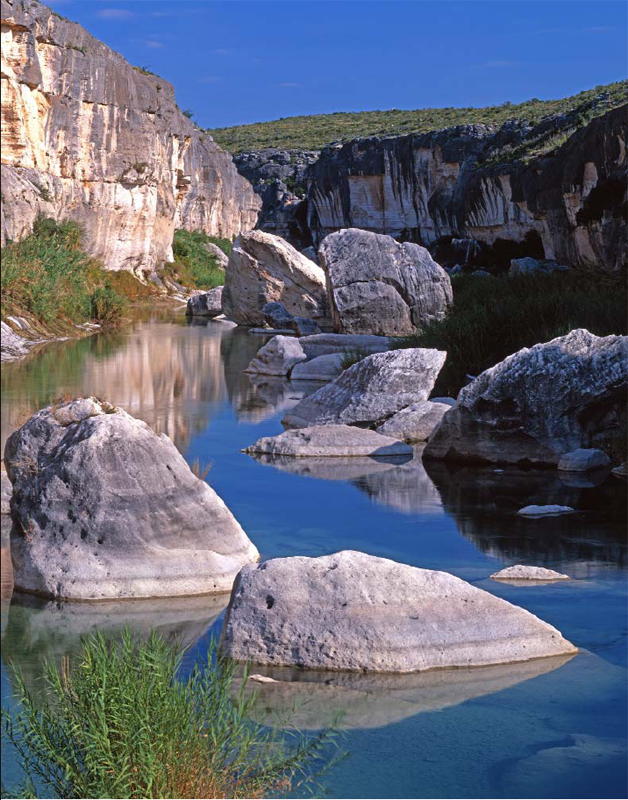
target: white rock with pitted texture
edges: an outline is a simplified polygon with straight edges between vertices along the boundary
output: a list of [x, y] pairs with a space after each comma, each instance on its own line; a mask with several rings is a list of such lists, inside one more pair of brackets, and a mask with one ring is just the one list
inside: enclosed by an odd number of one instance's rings
[[322, 333], [301, 337], [300, 342], [309, 360], [322, 355], [351, 352], [366, 355], [388, 351], [394, 341], [388, 337], [357, 334], [345, 334]]
[[575, 646], [563, 638], [558, 630], [526, 611], [445, 572], [422, 569], [353, 551], [345, 551], [317, 558], [295, 557], [270, 560], [257, 567], [244, 567], [235, 582], [223, 628], [221, 643], [224, 654], [236, 660], [265, 665], [284, 665], [315, 669], [403, 673], [441, 668], [483, 666], [577, 652]]
[[376, 429], [380, 433], [388, 436], [392, 436], [406, 442], [414, 442], [427, 441], [441, 421], [444, 415], [449, 412], [450, 407], [444, 403], [428, 401], [423, 401], [411, 405], [395, 414]]
[[283, 335], [276, 335], [259, 350], [257, 355], [250, 363], [245, 372], [277, 376], [285, 376], [289, 374], [295, 365], [305, 360], [306, 356], [297, 338]]
[[42, 409], [8, 439], [5, 449], [5, 461], [9, 479], [13, 482], [11, 548], [16, 589], [46, 597], [82, 600], [212, 594], [229, 591], [241, 566], [259, 559], [257, 550], [219, 496], [203, 481], [196, 478], [167, 435], [158, 436], [145, 423], [108, 404], [90, 397]]
[[222, 315], [222, 297], [223, 287], [219, 286], [206, 292], [197, 293], [191, 296], [187, 302], [186, 315], [191, 316], [216, 317]]
[[575, 511], [572, 507], [553, 504], [547, 505], [531, 505], [521, 508], [517, 513], [522, 516], [527, 517], [533, 517], [554, 516], [572, 513]]
[[412, 243], [398, 243], [393, 237], [355, 228], [350, 228], [332, 233], [324, 239], [319, 250], [319, 258], [327, 277], [328, 294], [331, 300], [333, 324], [337, 332], [394, 336], [408, 335], [428, 323], [443, 318], [453, 299], [450, 278], [443, 268], [434, 261], [426, 248]]
[[331, 353], [333, 354], [322, 355], [307, 361], [297, 364], [293, 369], [291, 375], [291, 380], [305, 380], [323, 382], [328, 382], [340, 375], [343, 370], [343, 363], [344, 355], [341, 353]]
[[416, 402], [427, 400], [446, 357], [446, 352], [430, 349], [413, 348], [379, 353], [367, 357], [345, 370], [333, 381], [298, 403], [281, 421], [287, 427], [304, 427], [327, 424], [357, 424], [368, 426], [378, 425], [397, 412]]
[[494, 573], [490, 576], [492, 580], [517, 581], [554, 581], [569, 580], [570, 576], [543, 567], [522, 565], [513, 565]]
[[271, 302], [280, 302], [289, 314], [318, 319], [326, 317], [325, 277], [323, 270], [280, 237], [258, 230], [240, 234], [234, 243], [226, 270], [223, 303], [224, 312], [231, 319], [239, 324], [247, 326], [262, 326], [264, 322], [264, 307]]
[[598, 337], [583, 329], [575, 329], [565, 336], [521, 350], [484, 372], [460, 391], [455, 408], [446, 416], [425, 449], [425, 457], [485, 462], [557, 465], [562, 455], [578, 448], [602, 446], [613, 438], [626, 419], [626, 392], [628, 388], [628, 336]]
[[410, 456], [414, 453], [411, 447], [396, 439], [372, 431], [345, 425], [325, 425], [286, 431], [276, 436], [262, 438], [244, 451], [251, 454], [262, 453], [270, 455], [297, 457], [373, 457]]
[[560, 459], [558, 463], [558, 469], [562, 471], [571, 472], [582, 472], [609, 467], [611, 463], [609, 456], [601, 450], [595, 449], [578, 449], [572, 452], [564, 454]]

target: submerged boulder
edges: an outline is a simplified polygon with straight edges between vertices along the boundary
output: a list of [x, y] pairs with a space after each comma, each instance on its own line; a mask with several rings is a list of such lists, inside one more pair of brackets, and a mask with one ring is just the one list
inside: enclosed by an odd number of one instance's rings
[[429, 322], [443, 318], [453, 299], [450, 278], [443, 268], [433, 260], [428, 250], [416, 244], [398, 242], [390, 236], [350, 227], [331, 234], [324, 239], [319, 251], [319, 257], [326, 274], [334, 327], [339, 332], [361, 334], [374, 334], [396, 336], [407, 335]]
[[414, 453], [410, 446], [393, 438], [372, 431], [345, 425], [327, 425], [290, 430], [276, 436], [262, 438], [243, 451], [251, 454], [262, 453], [270, 455], [298, 457], [367, 457], [410, 456]]
[[567, 472], [584, 472], [599, 469], [603, 469], [610, 466], [611, 461], [608, 455], [602, 451], [597, 449], [578, 449], [572, 452], [564, 454], [560, 459], [558, 463], [558, 469]]
[[578, 652], [556, 629], [526, 611], [445, 572], [422, 569], [353, 551], [345, 551], [317, 558], [295, 557], [274, 559], [255, 567], [245, 567], [235, 582], [222, 633], [222, 649], [232, 659], [266, 665], [282, 665], [316, 669], [403, 673], [448, 667], [467, 667], [514, 662]]
[[427, 441], [439, 424], [445, 414], [449, 412], [450, 406], [441, 402], [423, 401], [411, 405], [395, 414], [376, 429], [379, 433], [397, 438], [407, 442], [416, 442]]
[[425, 457], [474, 461], [557, 465], [562, 455], [577, 448], [601, 445], [617, 434], [626, 418], [626, 393], [628, 386], [628, 336], [598, 337], [583, 329], [575, 329], [565, 336], [521, 350], [484, 372], [459, 392], [456, 406], [444, 418], [425, 450]]
[[308, 427], [312, 425], [335, 424], [359, 424], [366, 427], [379, 424], [398, 411], [416, 402], [427, 400], [446, 357], [446, 353], [438, 350], [415, 348], [378, 353], [367, 357], [345, 370], [331, 382], [297, 404], [281, 421], [288, 427]]
[[250, 326], [262, 326], [264, 322], [264, 307], [271, 302], [280, 302], [289, 314], [315, 318], [324, 318], [326, 305], [325, 278], [323, 270], [281, 238], [259, 230], [240, 234], [233, 245], [226, 271], [223, 304], [224, 312], [231, 319], [241, 325]]
[[545, 582], [567, 580], [571, 579], [568, 575], [551, 570], [543, 567], [523, 565], [520, 564], [507, 567], [489, 576], [494, 580], [517, 583], [520, 582]]
[[261, 347], [256, 356], [250, 363], [245, 372], [277, 376], [287, 376], [296, 364], [306, 360], [306, 356], [298, 340], [293, 337], [282, 335], [276, 335], [271, 340]]
[[4, 452], [8, 475], [13, 484], [11, 547], [16, 589], [48, 597], [81, 600], [209, 594], [228, 591], [241, 566], [259, 559], [258, 552], [220, 497], [203, 480], [198, 480], [166, 434], [156, 435], [148, 425], [123, 411], [95, 398], [84, 398], [42, 409], [8, 439]]
[[196, 316], [215, 317], [222, 314], [222, 295], [224, 287], [220, 286], [205, 292], [201, 292], [193, 295], [187, 300], [186, 316]]

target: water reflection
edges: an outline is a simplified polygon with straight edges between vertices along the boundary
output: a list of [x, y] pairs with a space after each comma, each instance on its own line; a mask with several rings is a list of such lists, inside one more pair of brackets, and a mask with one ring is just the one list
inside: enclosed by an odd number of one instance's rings
[[35, 696], [41, 689], [40, 680], [45, 662], [52, 660], [59, 666], [64, 658], [74, 656], [79, 652], [81, 637], [97, 631], [107, 634], [120, 634], [127, 625], [133, 634], [144, 637], [154, 630], [167, 640], [185, 647], [193, 646], [215, 621], [227, 605], [229, 595], [182, 598], [164, 598], [149, 600], [131, 600], [90, 603], [58, 603], [16, 593], [8, 610], [8, 617], [2, 639], [2, 656], [20, 669], [27, 687]]
[[[596, 480], [566, 475], [554, 470], [524, 470], [511, 467], [501, 472], [489, 467], [474, 467], [427, 460], [424, 467], [440, 494], [445, 511], [453, 516], [460, 533], [488, 555], [542, 565], [573, 561], [601, 561], [624, 567], [626, 561], [626, 544], [624, 523], [627, 497], [626, 484], [608, 477], [599, 484]], [[561, 517], [526, 519], [516, 515], [519, 508], [533, 504], [559, 504], [573, 507], [580, 513]]]
[[287, 668], [264, 668], [263, 675], [274, 678], [276, 682], [267, 683], [249, 682], [248, 691], [255, 690], [257, 694], [254, 713], [258, 721], [268, 724], [280, 724], [282, 719], [289, 719], [291, 725], [301, 729], [321, 729], [335, 724], [340, 728], [376, 728], [395, 723], [424, 712], [440, 711], [471, 699], [495, 693], [555, 670], [567, 663], [574, 656], [562, 656], [519, 663], [469, 669], [437, 670], [406, 675], [339, 673], [291, 670]]

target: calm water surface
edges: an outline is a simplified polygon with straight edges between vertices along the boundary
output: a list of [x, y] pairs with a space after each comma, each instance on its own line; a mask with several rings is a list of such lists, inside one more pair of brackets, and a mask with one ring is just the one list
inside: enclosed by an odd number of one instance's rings
[[[528, 609], [556, 627], [582, 650], [577, 656], [488, 669], [402, 677], [348, 678], [331, 685], [297, 682], [290, 690], [265, 688], [260, 697], [260, 717], [297, 702], [295, 723], [306, 730], [324, 726], [340, 710], [349, 754], [325, 779], [331, 797], [508, 798], [626, 797], [627, 620], [626, 597], [625, 484], [603, 474], [591, 480], [560, 478], [556, 472], [446, 466], [413, 460], [404, 464], [379, 464], [368, 461], [285, 463], [280, 468], [254, 460], [239, 451], [261, 436], [280, 433], [283, 412], [316, 386], [268, 380], [253, 382], [242, 372], [264, 340], [218, 322], [189, 325], [181, 313], [163, 312], [118, 332], [50, 346], [21, 363], [2, 366], [2, 442], [32, 412], [63, 392], [100, 394], [170, 436], [189, 461], [213, 462], [209, 479], [266, 558], [290, 555], [316, 556], [344, 549], [357, 549], [421, 567], [443, 569]], [[44, 659], [74, 652], [81, 634], [94, 629], [112, 630], [129, 623], [138, 631], [155, 627], [190, 644], [188, 662], [205, 650], [210, 633], [219, 631], [227, 597], [63, 606], [11, 596], [10, 580], [3, 580], [2, 628], [4, 657], [16, 661], [34, 692]], [[488, 580], [489, 573], [514, 562], [543, 565], [575, 576], [573, 581], [552, 585], [517, 587]], [[577, 516], [526, 521], [515, 514], [518, 508], [531, 503], [558, 503], [578, 508]], [[2, 763], [4, 783], [10, 786], [17, 774], [11, 751], [4, 747]], [[2, 667], [2, 703], [12, 705], [10, 680]]]

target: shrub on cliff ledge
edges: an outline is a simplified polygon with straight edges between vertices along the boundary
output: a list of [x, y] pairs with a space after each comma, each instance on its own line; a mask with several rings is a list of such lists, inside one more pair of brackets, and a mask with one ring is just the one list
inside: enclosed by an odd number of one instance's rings
[[204, 246], [209, 243], [215, 244], [228, 256], [231, 250], [231, 243], [228, 239], [209, 236], [201, 230], [191, 231], [179, 229], [174, 232], [173, 245], [174, 263], [166, 265], [166, 271], [186, 287], [201, 289], [210, 289], [224, 284], [224, 271], [220, 267], [216, 258]]
[[27, 780], [22, 796], [35, 796], [38, 788], [46, 798], [261, 798], [311, 783], [327, 761], [334, 734], [329, 731], [309, 738], [260, 726], [249, 718], [255, 695], [244, 697], [243, 686], [235, 692], [236, 667], [218, 655], [212, 642], [206, 663], [197, 663], [186, 678], [181, 677], [182, 654], [153, 633], [147, 643], [136, 639], [127, 630], [119, 640], [96, 634], [84, 639], [78, 658], [64, 661], [61, 670], [49, 663], [44, 678], [48, 697], [38, 702], [27, 691], [17, 671], [13, 673], [19, 707], [12, 715], [3, 709], [3, 733], [16, 749]]
[[445, 319], [431, 324], [422, 331], [397, 341], [395, 347], [430, 347], [448, 351], [447, 361], [436, 382], [435, 393], [455, 396], [463, 385], [467, 374], [476, 376], [518, 350], [561, 336], [576, 328], [585, 328], [596, 335], [623, 334], [627, 332], [627, 292], [623, 281], [608, 282], [573, 271], [549, 276], [481, 277], [470, 275], [456, 277], [452, 282], [454, 301]]
[[108, 324], [119, 322], [126, 301], [109, 285], [107, 273], [101, 269], [97, 262], [82, 250], [82, 233], [80, 227], [73, 221], [58, 222], [47, 217], [39, 217], [34, 224], [32, 233], [19, 242], [10, 243], [3, 249], [1, 273], [2, 283], [2, 313], [29, 313], [48, 326], [61, 321], [75, 323], [93, 319]]

